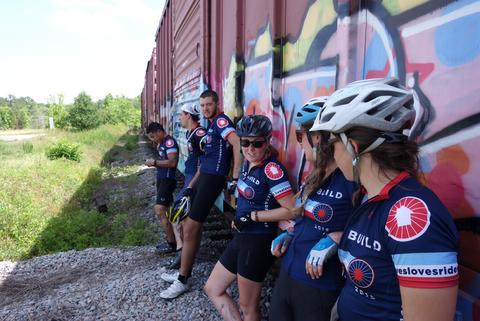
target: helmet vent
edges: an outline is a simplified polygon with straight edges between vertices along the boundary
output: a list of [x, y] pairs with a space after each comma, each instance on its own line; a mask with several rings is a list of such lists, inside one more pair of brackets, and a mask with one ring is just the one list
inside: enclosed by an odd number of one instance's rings
[[373, 91], [362, 101], [365, 102], [369, 102], [381, 96], [392, 97], [400, 97], [404, 95], [404, 94], [399, 92], [393, 91]]
[[348, 104], [358, 96], [356, 95], [351, 95], [353, 96], [346, 97], [340, 100], [336, 101], [333, 107], [338, 107], [336, 106], [344, 105]]
[[366, 112], [366, 114], [373, 116], [374, 115], [378, 113], [382, 110], [382, 106], [378, 106], [376, 107], [371, 109]]

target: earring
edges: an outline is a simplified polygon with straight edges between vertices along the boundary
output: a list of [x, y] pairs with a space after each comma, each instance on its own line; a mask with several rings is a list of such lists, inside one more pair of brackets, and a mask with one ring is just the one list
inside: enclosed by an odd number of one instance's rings
[[358, 165], [359, 161], [359, 155], [355, 153], [354, 157], [352, 159], [352, 164], [354, 167]]

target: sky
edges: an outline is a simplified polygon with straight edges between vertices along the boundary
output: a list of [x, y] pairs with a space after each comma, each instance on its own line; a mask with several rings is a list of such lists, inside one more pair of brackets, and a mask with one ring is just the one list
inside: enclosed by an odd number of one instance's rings
[[39, 103], [47, 103], [51, 96], [63, 94], [66, 103], [72, 103], [74, 98], [83, 90], [95, 101], [104, 98], [107, 94], [122, 95], [132, 98], [139, 95], [143, 87], [146, 67], [155, 43], [155, 35], [163, 10], [164, 0], [0, 0], [0, 98], [11, 94], [17, 97], [29, 96]]

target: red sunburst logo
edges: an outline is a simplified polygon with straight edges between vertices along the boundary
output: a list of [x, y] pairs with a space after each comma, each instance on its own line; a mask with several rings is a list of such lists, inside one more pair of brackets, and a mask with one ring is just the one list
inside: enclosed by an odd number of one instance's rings
[[227, 126], [228, 125], [228, 121], [226, 119], [222, 118], [221, 118], [217, 120], [217, 125], [219, 128], [223, 128]]
[[267, 164], [264, 171], [267, 177], [272, 180], [277, 180], [283, 177], [284, 174], [283, 171], [279, 165], [273, 162], [271, 162]]
[[423, 200], [415, 197], [404, 197], [396, 202], [391, 208], [387, 220], [385, 227], [390, 237], [401, 242], [413, 240], [421, 236], [426, 231], [430, 224], [430, 213], [427, 206]]
[[168, 139], [170, 140], [167, 140], [165, 144], [167, 147], [171, 147], [174, 146], [174, 141], [172, 139]]

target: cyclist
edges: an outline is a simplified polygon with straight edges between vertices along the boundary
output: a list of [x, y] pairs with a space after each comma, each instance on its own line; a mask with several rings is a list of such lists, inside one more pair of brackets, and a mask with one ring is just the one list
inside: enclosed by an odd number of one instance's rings
[[183, 223], [183, 244], [180, 271], [170, 273], [164, 273], [160, 276], [164, 281], [172, 283], [170, 287], [159, 294], [163, 299], [173, 299], [189, 290], [189, 282], [194, 260], [200, 244], [203, 224], [215, 201], [225, 186], [226, 178], [230, 170], [230, 165], [232, 156], [231, 147], [233, 147], [233, 161], [232, 180], [237, 181], [240, 168], [240, 142], [232, 122], [226, 115], [220, 112], [218, 104], [218, 94], [212, 90], [206, 90], [200, 96], [200, 107], [204, 116], [209, 122], [207, 133], [203, 139], [204, 143], [204, 154], [200, 158], [200, 173], [194, 187], [196, 194], [187, 217]]
[[451, 215], [434, 193], [418, 181], [418, 144], [404, 135], [415, 119], [414, 102], [412, 94], [399, 84], [398, 78], [356, 81], [330, 95], [321, 117], [316, 120], [312, 130], [323, 130], [332, 132], [331, 139], [334, 143], [334, 156], [339, 167], [348, 179], [357, 180], [362, 184], [364, 192], [359, 205], [349, 220], [339, 246], [339, 255], [347, 276], [346, 283], [341, 292], [337, 306], [340, 320], [397, 320], [422, 320], [449, 321], [454, 320], [458, 283], [457, 248], [457, 234]]
[[[271, 121], [265, 116], [257, 115], [243, 117], [236, 126], [237, 133], [241, 138], [240, 142], [245, 160], [237, 187], [238, 197], [234, 227], [237, 231], [215, 266], [206, 284], [204, 289], [216, 308], [225, 320], [260, 320], [260, 311], [259, 306], [262, 283], [274, 260], [269, 250], [271, 242], [275, 237], [277, 229], [277, 223], [266, 223], [255, 222], [261, 217], [267, 217], [271, 215], [289, 217], [294, 204], [292, 188], [288, 180], [288, 175], [284, 167], [275, 157], [270, 144], [272, 129]], [[233, 300], [226, 290], [236, 278], [238, 284], [240, 312]]]
[[173, 200], [173, 195], [176, 185], [175, 173], [178, 162], [178, 146], [176, 140], [166, 133], [162, 125], [156, 122], [151, 122], [147, 128], [146, 132], [150, 140], [157, 144], [159, 159], [147, 159], [144, 164], [148, 166], [153, 166], [157, 168], [156, 182], [157, 192], [156, 204], [154, 207], [154, 211], [161, 223], [165, 231], [167, 244], [160, 242], [156, 247], [158, 254], [174, 253], [177, 249], [177, 244], [174, 232], [171, 224], [166, 217], [167, 210]]
[[317, 115], [320, 111], [328, 97], [317, 97], [306, 103], [296, 115], [295, 120], [298, 124], [297, 139], [304, 150], [306, 161], [314, 165], [314, 169], [303, 184], [296, 200], [296, 211], [298, 215], [295, 221], [294, 231], [289, 230], [279, 235], [272, 244], [272, 253], [277, 256], [284, 255], [279, 276], [276, 282], [272, 298], [270, 312], [270, 320], [280, 321], [287, 320], [318, 321], [330, 320], [331, 311], [337, 299], [343, 284], [342, 269], [336, 251], [338, 243], [347, 220], [353, 211], [352, 198], [355, 184], [348, 181], [337, 167], [333, 157], [333, 146], [328, 143], [329, 132], [309, 132]]
[[[186, 134], [187, 146], [187, 159], [185, 160], [184, 179], [184, 183], [182, 188], [177, 194], [175, 198], [174, 204], [178, 204], [183, 197], [188, 197], [189, 203], [193, 197], [193, 186], [194, 186], [199, 174], [198, 170], [200, 162], [200, 157], [203, 153], [200, 147], [201, 140], [206, 134], [206, 128], [199, 126], [200, 109], [198, 105], [192, 104], [184, 104], [181, 108], [179, 116], [180, 125], [187, 130]], [[179, 222], [184, 217], [171, 217], [170, 220], [174, 220], [177, 222], [172, 222], [177, 240], [177, 245], [179, 242], [181, 246], [177, 246], [177, 251], [176, 256], [169, 268], [172, 269], [179, 269], [181, 260], [182, 235], [181, 226]], [[171, 213], [172, 216], [180, 213]]]

